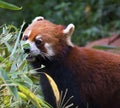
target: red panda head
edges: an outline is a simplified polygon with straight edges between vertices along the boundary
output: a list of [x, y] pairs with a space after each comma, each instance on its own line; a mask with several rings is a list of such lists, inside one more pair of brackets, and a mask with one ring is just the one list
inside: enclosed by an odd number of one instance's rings
[[74, 30], [74, 26], [73, 24], [69, 24], [67, 27], [61, 26], [63, 25], [58, 25], [54, 24], [51, 22], [47, 20], [46, 20], [42, 17], [36, 17], [32, 22], [26, 29], [23, 34], [22, 40], [26, 42], [26, 43], [30, 45], [30, 47], [24, 50], [32, 56], [32, 57], [39, 56], [45, 57], [49, 58], [54, 56], [58, 54], [63, 51], [63, 50], [66, 46], [70, 46], [72, 47], [74, 46], [71, 41], [71, 36]]

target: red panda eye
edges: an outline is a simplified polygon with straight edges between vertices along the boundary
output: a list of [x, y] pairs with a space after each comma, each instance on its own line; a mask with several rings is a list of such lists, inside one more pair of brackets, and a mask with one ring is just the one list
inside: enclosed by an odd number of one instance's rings
[[36, 39], [35, 42], [36, 45], [38, 46], [42, 45], [42, 40], [40, 39]]

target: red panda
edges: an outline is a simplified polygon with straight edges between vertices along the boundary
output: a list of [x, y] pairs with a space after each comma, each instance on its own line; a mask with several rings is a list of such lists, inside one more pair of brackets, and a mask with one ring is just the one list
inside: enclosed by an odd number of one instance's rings
[[[70, 24], [66, 27], [62, 25], [53, 24], [53, 23], [47, 20], [46, 20], [42, 17], [36, 17], [32, 22], [26, 29], [23, 34], [22, 40], [31, 46], [28, 48], [24, 49], [27, 54], [28, 52], [28, 55], [27, 60], [32, 64], [33, 68], [39, 68], [42, 64], [46, 66], [42, 69], [37, 70], [40, 72], [46, 72], [53, 78], [57, 85], [60, 91], [64, 91], [68, 88], [68, 95], [66, 96], [70, 97], [73, 96], [73, 98], [69, 101], [74, 103], [74, 106], [72, 108], [78, 107], [81, 108], [120, 108], [120, 55], [109, 53], [106, 52], [93, 49], [81, 47], [79, 47], [71, 42], [71, 36], [75, 28], [73, 24]], [[43, 93], [45, 94], [49, 94], [45, 96], [45, 98], [54, 108], [57, 107], [53, 103], [51, 98], [50, 98], [49, 90], [48, 92], [44, 92], [45, 86], [46, 86], [42, 80]]]

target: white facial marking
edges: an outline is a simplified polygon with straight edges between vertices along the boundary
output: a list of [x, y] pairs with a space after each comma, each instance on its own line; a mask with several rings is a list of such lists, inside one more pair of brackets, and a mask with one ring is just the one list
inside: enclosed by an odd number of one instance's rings
[[25, 34], [23, 34], [29, 37], [32, 31], [30, 30]]
[[36, 36], [36, 39], [41, 39], [41, 37], [43, 36], [40, 35]]
[[68, 34], [70, 31], [71, 29], [73, 31], [75, 27], [73, 24], [69, 24], [63, 31], [63, 33]]
[[48, 57], [49, 56], [54, 56], [55, 55], [52, 48], [50, 44], [46, 43], [45, 42], [45, 47], [47, 50]]
[[25, 42], [28, 43], [30, 46], [30, 53], [33, 55], [39, 55], [40, 54], [40, 50], [36, 47], [35, 42], [31, 42], [28, 40]]
[[45, 18], [41, 16], [39, 16], [35, 18], [32, 22], [38, 21], [39, 20], [43, 20]]

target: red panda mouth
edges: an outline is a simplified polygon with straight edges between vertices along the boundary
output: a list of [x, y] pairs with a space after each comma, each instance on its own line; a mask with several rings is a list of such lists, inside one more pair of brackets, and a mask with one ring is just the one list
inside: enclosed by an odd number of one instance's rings
[[35, 57], [30, 54], [26, 57], [26, 58], [27, 61], [31, 62], [35, 61]]

